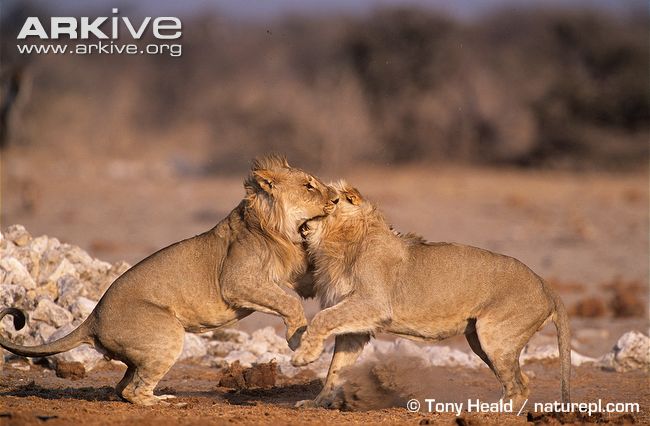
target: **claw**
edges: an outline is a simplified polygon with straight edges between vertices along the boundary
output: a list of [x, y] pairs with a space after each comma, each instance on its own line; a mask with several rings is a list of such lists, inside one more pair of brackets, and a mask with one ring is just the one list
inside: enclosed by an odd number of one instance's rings
[[305, 332], [306, 330], [306, 326], [302, 326], [295, 331], [287, 341], [289, 346], [291, 350], [295, 351], [296, 350], [300, 347], [302, 336]]

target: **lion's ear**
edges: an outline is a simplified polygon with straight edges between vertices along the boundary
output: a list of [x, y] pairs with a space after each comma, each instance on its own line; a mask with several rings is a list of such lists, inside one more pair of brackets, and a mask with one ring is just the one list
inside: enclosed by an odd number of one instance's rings
[[262, 190], [270, 194], [275, 189], [277, 182], [277, 178], [271, 171], [267, 170], [256, 170], [252, 172], [253, 177]]
[[352, 204], [356, 206], [360, 205], [363, 200], [360, 193], [359, 192], [356, 188], [348, 188], [345, 193], [346, 199]]

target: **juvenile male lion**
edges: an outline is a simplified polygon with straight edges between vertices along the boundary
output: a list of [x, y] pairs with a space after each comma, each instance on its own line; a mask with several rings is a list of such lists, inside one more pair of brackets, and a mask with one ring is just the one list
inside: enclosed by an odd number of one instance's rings
[[557, 328], [561, 365], [562, 400], [569, 401], [570, 343], [568, 318], [561, 300], [546, 285], [542, 279], [516, 259], [477, 248], [449, 243], [427, 243], [419, 237], [394, 233], [376, 208], [362, 198], [356, 189], [341, 183], [336, 186], [340, 200], [334, 212], [327, 217], [309, 221], [301, 228], [307, 242], [309, 255], [314, 264], [314, 287], [324, 309], [314, 317], [292, 359], [293, 365], [305, 365], [317, 359], [322, 352], [325, 339], [331, 335], [336, 335], [334, 354], [323, 390], [314, 401], [302, 401], [302, 405], [330, 406], [334, 401], [339, 370], [355, 362], [373, 332], [387, 332], [414, 339], [436, 341], [460, 334], [465, 334], [470, 347], [489, 366], [503, 386], [503, 398], [521, 401], [528, 395], [527, 377], [521, 372], [518, 359], [521, 351], [532, 335], [551, 319]]
[[[294, 350], [307, 323], [299, 299], [282, 291], [281, 284], [299, 290], [296, 283], [306, 270], [307, 262], [298, 228], [308, 219], [329, 213], [337, 200], [334, 192], [314, 177], [301, 170], [290, 167], [282, 157], [270, 156], [255, 161], [249, 176], [245, 181], [246, 197], [230, 214], [212, 229], [200, 235], [179, 242], [157, 252], [137, 264], [113, 282], [90, 315], [78, 328], [62, 339], [48, 344], [32, 347], [19, 346], [0, 338], [0, 345], [13, 353], [24, 356], [46, 356], [69, 350], [83, 343], [89, 344], [110, 357], [126, 363], [129, 369], [115, 389], [122, 398], [137, 404], [151, 405], [169, 396], [153, 396], [154, 387], [172, 366], [182, 350], [184, 331], [200, 332], [227, 325], [257, 310], [282, 316], [287, 327], [287, 339]], [[8, 314], [13, 315], [16, 328], [21, 329], [26, 319], [21, 311], [11, 308], [0, 311], [0, 319]]]

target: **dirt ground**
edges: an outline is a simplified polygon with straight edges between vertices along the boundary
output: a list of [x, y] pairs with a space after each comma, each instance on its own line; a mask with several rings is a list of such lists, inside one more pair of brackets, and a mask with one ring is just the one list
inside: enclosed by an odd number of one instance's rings
[[[517, 257], [551, 282], [572, 312], [573, 348], [582, 354], [597, 357], [610, 350], [622, 333], [633, 329], [648, 333], [648, 238], [649, 232], [647, 171], [614, 174], [443, 167], [380, 167], [322, 172], [324, 180], [345, 177], [379, 205], [398, 230], [417, 232], [432, 241], [452, 241], [479, 246]], [[464, 414], [459, 418], [452, 414], [409, 413], [403, 406], [359, 412], [293, 409], [294, 402], [315, 396], [321, 383], [313, 377], [280, 378], [272, 388], [235, 390], [218, 386], [223, 371], [189, 363], [178, 363], [157, 388], [176, 395], [184, 407], [140, 408], [118, 401], [111, 389], [121, 376], [121, 366], [94, 371], [78, 381], [57, 378], [52, 371], [34, 365], [28, 372], [6, 366], [0, 380], [0, 425], [9, 424], [260, 424], [376, 424], [500, 424], [532, 422], [539, 423], [617, 421], [650, 424], [650, 377], [647, 372], [613, 373], [586, 366], [574, 369], [573, 392], [574, 401], [640, 402], [642, 412], [630, 417], [605, 416], [588, 418], [568, 416]], [[109, 157], [83, 161], [52, 159], [52, 152], [29, 152], [14, 148], [4, 152], [2, 176], [2, 227], [19, 222], [35, 235], [47, 234], [79, 246], [102, 260], [135, 262], [166, 245], [209, 229], [230, 211], [243, 196], [242, 181], [246, 170], [239, 176], [193, 175], [175, 169], [172, 157], [167, 161]], [[423, 378], [432, 384], [420, 399], [463, 400], [477, 397], [491, 402], [499, 397], [498, 383], [486, 367], [478, 370], [436, 368]], [[537, 363], [524, 368], [533, 372], [531, 402], [559, 399], [558, 365]], [[270, 324], [283, 334], [283, 322], [272, 316], [256, 313], [237, 324], [247, 332]], [[312, 316], [317, 309], [314, 302], [305, 302], [306, 311]], [[460, 338], [443, 343], [468, 348]]]
[[[218, 386], [224, 371], [183, 362], [176, 365], [159, 385], [156, 392], [175, 395], [174, 403], [182, 406], [137, 407], [119, 400], [114, 394], [113, 386], [120, 378], [125, 368], [114, 365], [90, 372], [84, 379], [74, 380], [57, 378], [52, 370], [33, 365], [28, 372], [6, 367], [0, 386], [0, 425], [37, 424], [59, 425], [72, 424], [251, 424], [445, 424], [522, 424], [530, 421], [539, 424], [557, 424], [557, 420], [570, 423], [583, 422], [626, 424], [632, 422], [643, 424], [650, 422], [650, 398], [648, 375], [641, 372], [613, 373], [590, 367], [575, 368], [573, 376], [573, 397], [576, 401], [638, 402], [642, 412], [629, 415], [607, 414], [584, 417], [569, 414], [550, 416], [532, 412], [534, 402], [556, 400], [559, 396], [558, 363], [538, 363], [526, 365], [525, 371], [532, 376], [530, 402], [521, 414], [463, 413], [458, 417], [452, 413], [428, 413], [424, 405], [420, 412], [412, 413], [401, 407], [356, 412], [320, 409], [297, 409], [293, 407], [297, 401], [316, 396], [320, 386], [320, 380], [309, 377], [290, 379], [279, 377], [275, 385], [269, 388], [236, 389]], [[487, 368], [474, 370], [432, 367], [424, 379], [428, 382], [427, 395], [416, 395], [418, 399], [433, 398], [439, 401], [465, 401], [470, 398], [493, 402], [499, 398], [499, 384]]]

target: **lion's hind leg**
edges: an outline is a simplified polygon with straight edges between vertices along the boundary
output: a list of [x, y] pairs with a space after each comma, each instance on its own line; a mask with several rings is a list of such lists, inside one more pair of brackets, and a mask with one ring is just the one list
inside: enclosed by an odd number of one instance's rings
[[522, 326], [513, 321], [491, 321], [488, 317], [477, 320], [476, 331], [467, 335], [467, 339], [475, 353], [481, 357], [491, 369], [501, 384], [503, 390], [502, 399], [513, 399], [516, 404], [521, 404], [529, 395], [528, 378], [521, 372], [519, 357], [522, 349], [537, 329], [537, 326]]
[[132, 366], [128, 366], [128, 367], [122, 379], [116, 386], [115, 390], [119, 397], [124, 398], [122, 399], [127, 399], [123, 393], [125, 389], [133, 380], [134, 375], [136, 368]]
[[154, 389], [160, 380], [169, 370], [173, 364], [174, 360], [170, 362], [149, 360], [146, 364], [136, 367], [133, 374], [132, 379], [124, 388], [120, 394], [123, 398], [133, 403], [141, 405], [154, 405], [175, 396], [169, 395], [164, 395], [158, 396], [153, 394]]
[[483, 349], [481, 345], [480, 340], [476, 331], [477, 330], [473, 330], [465, 335], [467, 341], [470, 347], [475, 354], [480, 357], [489, 368], [494, 372], [494, 368], [488, 356]]
[[124, 323], [121, 334], [110, 339], [103, 339], [103, 345], [119, 359], [126, 363], [128, 367], [122, 380], [116, 385], [116, 392], [122, 398], [135, 404], [144, 405], [154, 405], [172, 396], [154, 396], [153, 391], [157, 384], [170, 369], [180, 354], [183, 346], [184, 329], [177, 319], [169, 312], [161, 309], [150, 307], [146, 310], [135, 310], [130, 321]]

